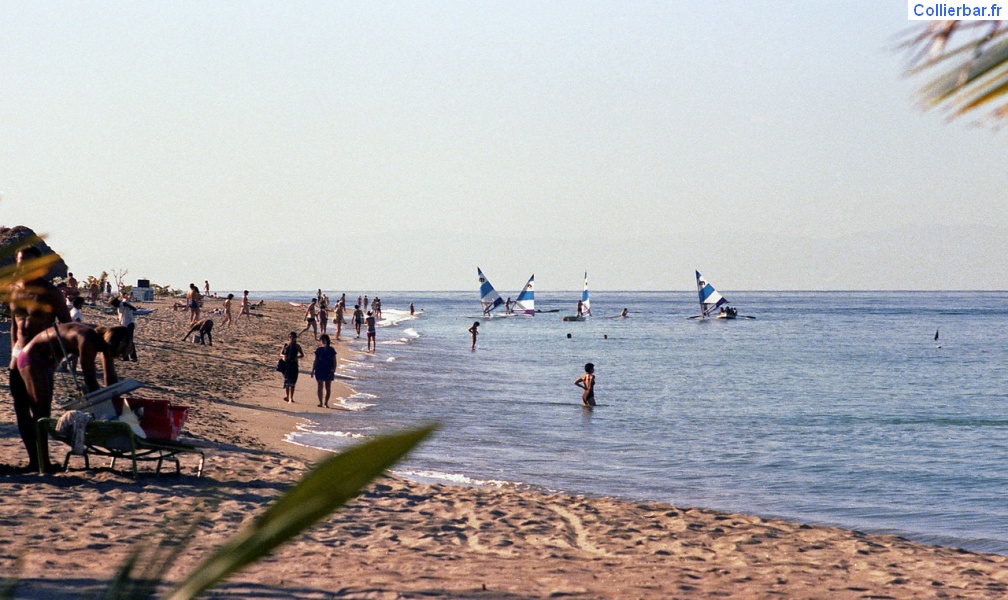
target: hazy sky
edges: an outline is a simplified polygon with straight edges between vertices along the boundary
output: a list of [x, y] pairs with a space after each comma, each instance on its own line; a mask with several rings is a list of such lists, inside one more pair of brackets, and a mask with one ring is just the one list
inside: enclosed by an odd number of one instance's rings
[[177, 2], [0, 2], [0, 225], [24, 224], [44, 234], [78, 276], [116, 269], [176, 287], [209, 279], [215, 289], [475, 289], [477, 264], [503, 292], [517, 291], [533, 271], [540, 289], [578, 289], [586, 269], [596, 289], [692, 289], [696, 268], [722, 289], [1008, 289], [1008, 176], [1006, 136], [914, 108], [913, 91], [924, 79], [903, 79], [904, 56], [892, 49], [897, 36], [911, 26], [901, 2]]

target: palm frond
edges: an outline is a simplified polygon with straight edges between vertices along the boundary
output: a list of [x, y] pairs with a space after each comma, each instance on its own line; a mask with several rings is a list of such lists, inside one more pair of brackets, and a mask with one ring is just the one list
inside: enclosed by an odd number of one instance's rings
[[[925, 108], [946, 107], [954, 118], [993, 104], [990, 115], [997, 120], [1005, 116], [1008, 105], [1004, 89], [1008, 79], [1008, 29], [1002, 21], [982, 22], [936, 21], [909, 35], [900, 46], [914, 53], [906, 72], [907, 76], [917, 76], [945, 66], [944, 71], [918, 89], [919, 100]], [[962, 42], [952, 48], [953, 39]]]
[[271, 552], [276, 547], [297, 535], [355, 496], [366, 485], [405, 455], [435, 430], [434, 425], [397, 434], [380, 437], [355, 447], [325, 460], [282, 496], [248, 526], [240, 531], [202, 563], [168, 596], [169, 600], [189, 600], [243, 567]]

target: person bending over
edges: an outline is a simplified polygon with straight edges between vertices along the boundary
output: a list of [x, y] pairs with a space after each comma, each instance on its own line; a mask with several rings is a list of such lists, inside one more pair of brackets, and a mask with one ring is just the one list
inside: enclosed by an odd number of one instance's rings
[[[95, 328], [79, 323], [65, 323], [47, 329], [37, 335], [23, 348], [16, 359], [16, 367], [30, 405], [30, 411], [33, 422], [51, 415], [55, 367], [64, 356], [64, 350], [77, 355], [88, 394], [100, 389], [96, 374], [96, 358], [101, 356], [105, 386], [117, 381], [112, 354], [109, 346]], [[51, 470], [46, 444], [42, 444], [42, 455], [37, 447], [37, 434], [32, 427], [33, 433], [26, 441], [31, 465], [37, 470], [40, 463], [44, 470]], [[112, 329], [122, 330], [120, 334], [123, 338], [126, 333], [125, 328], [118, 326]]]
[[199, 343], [212, 346], [212, 331], [214, 324], [213, 319], [204, 319], [193, 323], [189, 329], [184, 335], [182, 340], [186, 340], [192, 333], [198, 333]]

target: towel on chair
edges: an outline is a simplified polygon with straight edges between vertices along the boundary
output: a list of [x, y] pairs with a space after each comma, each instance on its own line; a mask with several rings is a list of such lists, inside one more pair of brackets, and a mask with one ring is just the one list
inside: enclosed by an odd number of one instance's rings
[[59, 419], [56, 426], [57, 433], [71, 438], [72, 454], [79, 455], [84, 454], [85, 448], [85, 435], [87, 423], [92, 419], [91, 415], [87, 413], [79, 411], [67, 411]]

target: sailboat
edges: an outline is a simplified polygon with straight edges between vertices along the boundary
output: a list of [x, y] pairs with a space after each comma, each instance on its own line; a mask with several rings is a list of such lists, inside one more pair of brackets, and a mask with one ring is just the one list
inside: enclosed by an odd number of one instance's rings
[[478, 266], [478, 278], [480, 285], [481, 304], [484, 316], [491, 316], [491, 312], [498, 307], [504, 304], [503, 300]]
[[[709, 282], [705, 281], [699, 271], [696, 271], [696, 277], [699, 299], [701, 310], [701, 314], [690, 318], [700, 318], [705, 319], [712, 316], [715, 310], [719, 310], [715, 317], [726, 319], [734, 319], [739, 317], [737, 310], [727, 305], [727, 301]], [[750, 316], [743, 316], [743, 318], [755, 318]]]
[[589, 291], [588, 288], [588, 279], [587, 272], [585, 272], [584, 279], [584, 285], [579, 307], [579, 312], [575, 315], [564, 316], [562, 320], [566, 322], [575, 321], [584, 321], [586, 316], [591, 316]]
[[535, 312], [534, 301], [534, 273], [530, 278], [512, 306], [512, 314], [524, 314], [530, 316], [534, 316]]

